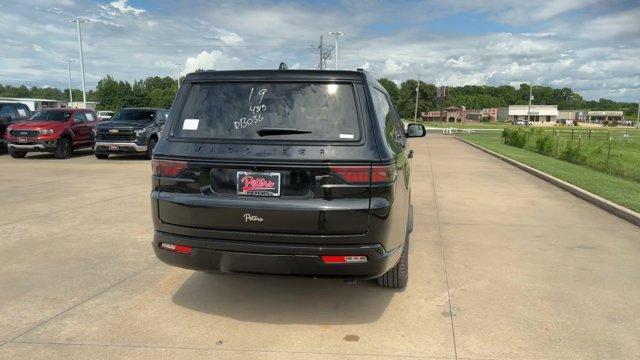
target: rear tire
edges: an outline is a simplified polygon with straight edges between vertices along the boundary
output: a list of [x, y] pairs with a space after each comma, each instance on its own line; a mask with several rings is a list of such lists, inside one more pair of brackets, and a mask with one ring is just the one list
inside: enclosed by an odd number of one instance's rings
[[27, 153], [26, 152], [18, 151], [13, 150], [15, 149], [9, 148], [8, 151], [9, 155], [13, 158], [23, 158], [25, 157]]
[[151, 160], [152, 156], [153, 149], [154, 149], [157, 143], [157, 141], [155, 138], [151, 138], [149, 141], [147, 150], [145, 156], [147, 160]]
[[407, 234], [400, 259], [396, 265], [381, 276], [377, 278], [377, 285], [381, 287], [400, 289], [404, 289], [408, 281], [408, 256], [409, 238]]
[[63, 137], [58, 140], [58, 143], [56, 149], [54, 153], [55, 158], [60, 159], [66, 159], [70, 157], [73, 151], [71, 142], [68, 138], [64, 137]]
[[97, 154], [96, 152], [95, 157], [98, 159], [105, 160], [103, 159], [108, 159], [109, 155], [110, 154]]

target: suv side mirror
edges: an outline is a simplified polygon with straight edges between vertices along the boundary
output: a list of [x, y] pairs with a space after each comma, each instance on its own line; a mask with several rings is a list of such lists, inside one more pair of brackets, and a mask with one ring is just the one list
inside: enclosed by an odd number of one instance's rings
[[407, 138], [416, 137], [423, 137], [426, 135], [426, 131], [425, 127], [421, 124], [414, 123], [410, 123], [407, 128], [406, 136]]

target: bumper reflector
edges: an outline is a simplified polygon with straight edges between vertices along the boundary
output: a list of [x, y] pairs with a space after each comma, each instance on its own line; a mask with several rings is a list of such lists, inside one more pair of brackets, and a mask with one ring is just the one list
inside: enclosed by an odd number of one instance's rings
[[160, 243], [160, 247], [165, 250], [176, 252], [183, 254], [191, 254], [192, 247], [190, 246], [179, 245], [166, 243]]
[[359, 263], [367, 263], [367, 257], [358, 255], [349, 255], [345, 256], [341, 255], [335, 256], [322, 256], [323, 263], [328, 264], [336, 264]]

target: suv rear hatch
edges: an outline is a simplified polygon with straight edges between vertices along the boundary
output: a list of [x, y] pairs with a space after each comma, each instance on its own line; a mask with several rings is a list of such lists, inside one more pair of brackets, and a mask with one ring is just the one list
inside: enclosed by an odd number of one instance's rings
[[321, 235], [362, 234], [367, 232], [372, 182], [385, 182], [392, 176], [392, 166], [373, 165], [372, 159], [359, 158], [365, 143], [362, 117], [357, 105], [355, 85], [348, 83], [297, 82], [293, 83], [244, 82], [240, 83], [198, 83], [188, 86], [186, 98], [181, 110], [171, 125], [170, 141], [173, 149], [191, 149], [182, 156], [156, 158], [153, 163], [154, 173], [158, 178], [158, 212], [161, 222], [195, 228], [258, 233], [311, 234]]

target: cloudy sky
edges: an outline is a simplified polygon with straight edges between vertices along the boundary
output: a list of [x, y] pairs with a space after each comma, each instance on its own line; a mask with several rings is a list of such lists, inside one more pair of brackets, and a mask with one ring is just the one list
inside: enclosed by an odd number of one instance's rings
[[[420, 75], [423, 80], [440, 85], [486, 84], [497, 85], [527, 82], [558, 87], [571, 87], [590, 100], [602, 97], [636, 102], [640, 95], [640, 1], [556, 0], [548, 1], [497, 0], [381, 1], [172, 1], [127, 0], [110, 1], [66, 0], [2, 0], [0, 8], [0, 84], [66, 87], [67, 75], [65, 59], [72, 58], [73, 87], [80, 87], [76, 27], [66, 20], [77, 16], [90, 21], [83, 29], [87, 84], [90, 89], [106, 74], [130, 81], [153, 75], [172, 76], [199, 68], [224, 70], [237, 69], [275, 68], [281, 60], [296, 68], [316, 68], [318, 55], [314, 51], [321, 33], [339, 30], [346, 34], [339, 39], [339, 66], [345, 69], [365, 68], [377, 76], [399, 81]], [[326, 38], [331, 45], [334, 39], [327, 34]]]

